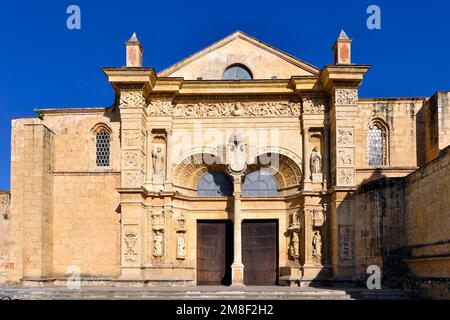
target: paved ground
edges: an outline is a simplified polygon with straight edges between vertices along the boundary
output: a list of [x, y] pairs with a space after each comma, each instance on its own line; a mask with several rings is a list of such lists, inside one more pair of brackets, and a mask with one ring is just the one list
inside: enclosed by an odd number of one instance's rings
[[79, 289], [70, 290], [64, 287], [43, 287], [35, 288], [13, 287], [0, 287], [0, 297], [7, 297], [13, 299], [39, 299], [43, 300], [56, 299], [129, 299], [193, 300], [201, 300], [205, 299], [214, 300], [229, 300], [233, 299], [256, 300], [285, 300], [289, 299], [300, 300], [351, 300], [355, 299], [372, 300], [404, 300], [414, 298], [414, 293], [405, 291], [388, 289], [372, 290], [352, 288], [347, 289], [339, 288], [318, 288], [308, 287], [300, 288], [296, 287], [264, 286], [231, 287], [215, 286], [158, 287], [91, 287], [86, 286]]

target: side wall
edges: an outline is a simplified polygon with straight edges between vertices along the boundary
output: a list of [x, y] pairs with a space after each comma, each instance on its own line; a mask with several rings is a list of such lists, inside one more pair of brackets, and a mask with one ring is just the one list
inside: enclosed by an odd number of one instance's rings
[[450, 147], [446, 147], [437, 159], [403, 179], [388, 179], [384, 178], [362, 185], [356, 198], [359, 205], [356, 250], [358, 259], [357, 266], [362, 278], [368, 265], [373, 264], [379, 265], [383, 271], [383, 282], [387, 285], [397, 285], [402, 283], [408, 287], [419, 290], [420, 295], [432, 298], [449, 298], [450, 280], [450, 217], [448, 213], [450, 209]]

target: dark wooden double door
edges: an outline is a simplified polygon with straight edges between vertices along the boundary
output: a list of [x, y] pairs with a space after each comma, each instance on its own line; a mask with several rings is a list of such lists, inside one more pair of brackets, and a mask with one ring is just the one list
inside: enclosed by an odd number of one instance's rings
[[[247, 285], [276, 285], [278, 278], [278, 226], [276, 221], [262, 220], [244, 220], [242, 224], [242, 258], [244, 266], [244, 283]], [[231, 265], [233, 261], [233, 224], [229, 221], [198, 221], [197, 226], [197, 285], [231, 285]]]

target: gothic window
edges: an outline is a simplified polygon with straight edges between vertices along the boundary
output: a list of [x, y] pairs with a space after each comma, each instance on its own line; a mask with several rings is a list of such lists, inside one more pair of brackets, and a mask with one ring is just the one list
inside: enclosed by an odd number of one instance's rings
[[369, 166], [378, 166], [387, 165], [387, 131], [385, 127], [381, 123], [377, 122], [373, 122], [369, 127], [367, 134], [367, 157]]
[[253, 78], [251, 72], [245, 66], [241, 65], [231, 65], [224, 71], [223, 76], [223, 80], [252, 80]]
[[269, 171], [265, 170], [258, 170], [250, 173], [245, 176], [242, 186], [242, 192], [243, 196], [254, 196], [258, 197], [277, 196], [277, 184], [273, 176]]
[[197, 196], [232, 196], [232, 185], [230, 180], [224, 173], [220, 172], [207, 172], [199, 181], [197, 185]]
[[96, 165], [100, 167], [110, 166], [110, 133], [105, 128], [101, 128], [96, 134]]

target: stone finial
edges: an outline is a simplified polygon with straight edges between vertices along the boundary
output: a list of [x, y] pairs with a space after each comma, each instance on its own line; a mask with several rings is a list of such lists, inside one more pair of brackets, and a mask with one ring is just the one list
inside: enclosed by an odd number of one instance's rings
[[134, 32], [130, 39], [126, 42], [126, 66], [129, 67], [142, 67], [143, 65], [142, 66], [143, 49], [135, 33]]
[[344, 30], [341, 30], [339, 37], [334, 44], [333, 48], [334, 56], [334, 64], [351, 64], [351, 45], [352, 41], [347, 35]]

